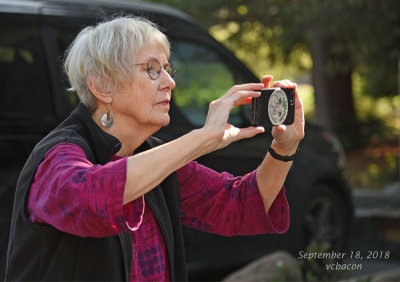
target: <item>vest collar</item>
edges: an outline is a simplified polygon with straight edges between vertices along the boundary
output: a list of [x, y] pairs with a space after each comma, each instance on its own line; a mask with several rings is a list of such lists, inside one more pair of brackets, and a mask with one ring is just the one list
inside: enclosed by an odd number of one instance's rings
[[[107, 133], [97, 125], [93, 119], [89, 110], [84, 104], [80, 103], [76, 109], [72, 112], [70, 118], [76, 119], [87, 129], [89, 140], [93, 146], [94, 156], [98, 164], [104, 164], [108, 163], [115, 154], [120, 150], [122, 145], [120, 141], [115, 137]], [[158, 145], [153, 139], [149, 138], [134, 152], [138, 153], [147, 150]]]
[[77, 120], [85, 127], [86, 127], [89, 139], [93, 147], [92, 147], [96, 161], [100, 164], [104, 164], [110, 161], [113, 156], [120, 150], [122, 145], [120, 141], [115, 137], [107, 133], [100, 128], [91, 117], [91, 113], [87, 107], [84, 104], [80, 103], [76, 109], [72, 112], [70, 117]]

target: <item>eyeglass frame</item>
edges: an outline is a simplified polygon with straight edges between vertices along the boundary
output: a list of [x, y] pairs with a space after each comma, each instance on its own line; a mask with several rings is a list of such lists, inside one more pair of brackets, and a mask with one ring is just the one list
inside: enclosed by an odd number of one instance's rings
[[[164, 69], [173, 80], [175, 78], [176, 70], [172, 64], [166, 64], [167, 69], [166, 70], [164, 66], [163, 68], [159, 60], [155, 58], [151, 58], [148, 62], [144, 63], [140, 63], [133, 65], [136, 66], [143, 65], [147, 65], [147, 67], [146, 69], [149, 76], [152, 80], [157, 80], [160, 76], [161, 74], [161, 70]], [[153, 62], [151, 61], [156, 61], [158, 64], [160, 68], [157, 72], [157, 77], [154, 78], [150, 73], [151, 68], [149, 66], [150, 62]], [[171, 68], [172, 70], [173, 71], [169, 71], [168, 68]]]

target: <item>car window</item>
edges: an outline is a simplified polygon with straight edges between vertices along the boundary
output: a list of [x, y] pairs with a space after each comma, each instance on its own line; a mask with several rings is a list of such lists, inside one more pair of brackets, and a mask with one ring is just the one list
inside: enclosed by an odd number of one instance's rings
[[[184, 115], [194, 126], [202, 126], [205, 122], [208, 111], [209, 103], [225, 94], [235, 83], [235, 75], [215, 50], [208, 46], [195, 42], [183, 40], [173, 40], [171, 51], [171, 61], [177, 71], [175, 80], [176, 84], [173, 94], [173, 99]], [[234, 108], [231, 113], [229, 122], [235, 125], [239, 125], [243, 122], [238, 108]]]
[[5, 21], [4, 18], [0, 22], [0, 115], [9, 118], [40, 118], [52, 115], [52, 105], [50, 90], [50, 86], [45, 64], [43, 49], [41, 45], [39, 27], [34, 27], [31, 23], [24, 26], [20, 20], [18, 24], [9, 21]]

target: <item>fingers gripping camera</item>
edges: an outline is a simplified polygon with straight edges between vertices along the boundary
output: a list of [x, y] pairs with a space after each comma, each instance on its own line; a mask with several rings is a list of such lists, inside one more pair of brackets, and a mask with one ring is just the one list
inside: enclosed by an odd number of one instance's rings
[[252, 126], [258, 126], [269, 127], [283, 124], [288, 125], [292, 124], [294, 122], [295, 102], [295, 93], [294, 89], [290, 88], [265, 88], [261, 90], [261, 96], [257, 98], [252, 98], [252, 108], [250, 120]]

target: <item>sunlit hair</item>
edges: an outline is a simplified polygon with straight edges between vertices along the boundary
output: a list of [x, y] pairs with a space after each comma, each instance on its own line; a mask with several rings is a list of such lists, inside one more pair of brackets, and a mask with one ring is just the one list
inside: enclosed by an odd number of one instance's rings
[[104, 91], [111, 90], [118, 91], [118, 89], [125, 81], [133, 76], [135, 71], [134, 64], [137, 63], [134, 57], [137, 52], [150, 45], [157, 44], [163, 48], [168, 58], [170, 55], [170, 44], [167, 38], [158, 28], [155, 24], [143, 18], [131, 17], [120, 17], [100, 23], [96, 26], [85, 27], [76, 37], [67, 50], [65, 59], [64, 68], [69, 80], [72, 89], [77, 92], [80, 101], [88, 107], [93, 112], [96, 108], [95, 99], [88, 86], [87, 81], [89, 77], [94, 79], [96, 87]]

